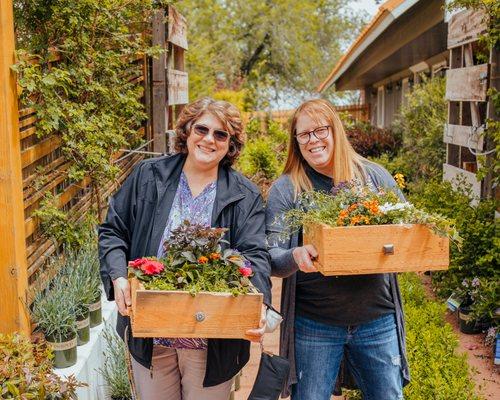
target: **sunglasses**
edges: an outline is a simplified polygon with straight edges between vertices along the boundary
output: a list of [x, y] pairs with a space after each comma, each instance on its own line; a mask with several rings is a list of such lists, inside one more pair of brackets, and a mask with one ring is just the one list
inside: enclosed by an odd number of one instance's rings
[[[212, 130], [214, 139], [219, 142], [226, 142], [228, 139], [230, 135], [229, 133], [223, 130], [213, 129], [215, 130]], [[211, 130], [212, 129], [208, 127], [204, 125], [199, 124], [195, 124], [193, 127], [194, 132], [200, 136], [204, 137], [208, 135]]]

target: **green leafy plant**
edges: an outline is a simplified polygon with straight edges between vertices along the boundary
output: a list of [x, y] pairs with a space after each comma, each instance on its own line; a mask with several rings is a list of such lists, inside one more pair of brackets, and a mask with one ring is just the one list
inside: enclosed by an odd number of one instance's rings
[[69, 289], [64, 279], [57, 275], [50, 287], [37, 293], [34, 299], [32, 309], [32, 316], [37, 325], [37, 329], [43, 332], [46, 338], [53, 340], [62, 341], [76, 334], [76, 306], [73, 295]]
[[113, 328], [108, 325], [103, 331], [103, 335], [106, 345], [104, 355], [104, 362], [102, 368], [99, 368], [99, 371], [102, 375], [107, 385], [108, 392], [111, 399], [118, 399], [122, 400], [131, 399], [132, 397], [129, 379], [129, 372], [127, 367], [126, 352], [125, 346], [123, 340], [119, 337], [118, 337]]
[[33, 343], [24, 335], [17, 333], [9, 335], [0, 333], [0, 377], [0, 399], [29, 399], [62, 400], [76, 399], [76, 389], [85, 385], [77, 381], [73, 375], [64, 380], [54, 373], [52, 369], [52, 352], [45, 342]]
[[160, 260], [153, 258], [141, 258], [129, 262], [129, 277], [137, 277], [148, 290], [183, 290], [195, 294], [200, 291], [229, 292], [235, 295], [257, 291], [250, 283], [249, 278], [252, 274], [251, 263], [247, 260], [238, 251], [231, 249], [222, 250], [221, 246], [222, 238], [227, 229], [223, 228], [211, 228], [185, 221], [181, 226], [172, 231], [170, 238], [164, 243], [165, 256]]
[[395, 155], [401, 143], [401, 136], [390, 130], [377, 128], [366, 122], [360, 121], [356, 121], [345, 130], [349, 140], [355, 151], [365, 157], [376, 157], [382, 154]]
[[394, 124], [393, 129], [402, 137], [403, 145], [401, 152], [406, 163], [405, 170], [412, 172], [408, 174], [415, 181], [421, 178], [426, 179], [433, 177], [440, 177], [442, 173], [442, 165], [445, 154], [445, 149], [442, 139], [444, 126], [447, 116], [447, 103], [445, 99], [445, 79], [436, 77], [431, 79], [424, 78], [421, 84], [416, 85], [406, 98], [406, 104], [401, 107], [399, 115]]

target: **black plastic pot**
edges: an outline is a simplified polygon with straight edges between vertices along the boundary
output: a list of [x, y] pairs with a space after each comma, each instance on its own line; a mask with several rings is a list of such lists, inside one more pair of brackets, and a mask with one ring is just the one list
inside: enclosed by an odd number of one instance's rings
[[77, 316], [77, 342], [78, 346], [84, 345], [85, 344], [89, 342], [90, 338], [90, 326], [89, 311], [84, 312], [81, 316]]
[[90, 328], [96, 327], [102, 323], [102, 308], [100, 296], [94, 303], [89, 306], [90, 315]]
[[471, 314], [471, 310], [469, 305], [461, 305], [458, 310], [458, 314], [460, 330], [462, 333], [469, 334], [476, 334], [481, 332], [481, 325], [473, 318]]
[[77, 333], [72, 333], [62, 337], [55, 336], [46, 336], [46, 339], [49, 345], [52, 347], [54, 355], [54, 368], [66, 368], [71, 366], [75, 364], [77, 360]]

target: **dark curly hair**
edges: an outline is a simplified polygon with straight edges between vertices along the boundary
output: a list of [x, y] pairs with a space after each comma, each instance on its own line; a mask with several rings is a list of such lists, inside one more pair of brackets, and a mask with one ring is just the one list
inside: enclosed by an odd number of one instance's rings
[[205, 113], [209, 113], [219, 119], [223, 125], [225, 130], [230, 134], [229, 150], [221, 162], [224, 165], [228, 166], [232, 165], [239, 155], [242, 149], [244, 142], [243, 124], [240, 112], [237, 107], [228, 102], [224, 101], [215, 100], [209, 97], [203, 97], [185, 106], [178, 118], [176, 126], [175, 149], [176, 152], [188, 154], [187, 143], [187, 139], [190, 133], [190, 129], [193, 123]]

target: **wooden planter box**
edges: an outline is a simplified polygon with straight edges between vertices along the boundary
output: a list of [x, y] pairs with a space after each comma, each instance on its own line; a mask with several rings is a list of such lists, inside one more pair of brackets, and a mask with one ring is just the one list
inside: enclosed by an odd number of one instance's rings
[[263, 295], [259, 293], [234, 296], [228, 293], [201, 292], [193, 296], [185, 291], [166, 291], [146, 290], [137, 278], [130, 279], [132, 299], [131, 315], [132, 333], [134, 337], [201, 338], [245, 338], [245, 332], [249, 329], [258, 328], [261, 316], [261, 309], [263, 301]]
[[449, 239], [440, 237], [423, 225], [382, 225], [339, 227], [331, 227], [324, 224], [312, 224], [304, 227], [304, 244], [313, 244], [318, 252], [318, 258], [315, 265], [319, 272], [326, 276], [335, 275], [356, 275], [378, 273], [437, 270], [446, 270], [449, 265]]

